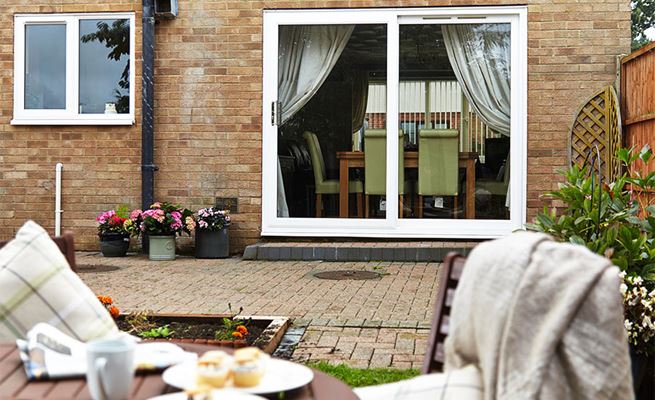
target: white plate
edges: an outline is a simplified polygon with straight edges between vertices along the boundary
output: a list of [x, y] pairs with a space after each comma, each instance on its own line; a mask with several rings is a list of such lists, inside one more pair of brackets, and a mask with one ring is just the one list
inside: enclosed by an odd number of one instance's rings
[[[218, 390], [212, 391], [212, 396], [213, 400], [266, 400], [262, 397], [233, 390], [225, 389], [227, 390]], [[148, 400], [188, 400], [187, 395], [183, 392], [178, 392], [154, 397]]]
[[[259, 385], [252, 387], [244, 388], [231, 386], [233, 382], [229, 381], [226, 387], [246, 393], [259, 394], [277, 393], [294, 389], [304, 386], [312, 381], [314, 375], [311, 369], [303, 365], [283, 360], [270, 358], [266, 365], [266, 371]], [[196, 383], [196, 362], [188, 362], [173, 366], [165, 370], [162, 376], [164, 382], [170, 385], [181, 389], [185, 389], [195, 387]]]

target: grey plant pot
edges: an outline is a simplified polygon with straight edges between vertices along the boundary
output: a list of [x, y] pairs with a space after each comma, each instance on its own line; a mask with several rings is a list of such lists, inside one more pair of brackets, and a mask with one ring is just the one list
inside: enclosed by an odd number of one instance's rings
[[149, 259], [155, 261], [162, 261], [175, 260], [175, 236], [149, 236]]
[[130, 236], [117, 233], [109, 233], [103, 234], [100, 238], [100, 250], [104, 257], [122, 257], [126, 256], [130, 243]]
[[227, 226], [221, 230], [215, 231], [204, 229], [196, 229], [195, 236], [195, 258], [225, 258], [229, 257], [229, 239]]

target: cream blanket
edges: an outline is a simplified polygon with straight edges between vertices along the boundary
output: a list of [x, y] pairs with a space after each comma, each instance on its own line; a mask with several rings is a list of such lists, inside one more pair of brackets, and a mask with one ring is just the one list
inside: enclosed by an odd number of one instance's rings
[[627, 341], [623, 325], [623, 313], [617, 268], [612, 266], [610, 261], [591, 252], [581, 246], [553, 242], [549, 235], [521, 232], [477, 246], [469, 256], [453, 300], [449, 336], [446, 341], [446, 371], [470, 364], [478, 365], [482, 372], [485, 399], [595, 399], [634, 399]]

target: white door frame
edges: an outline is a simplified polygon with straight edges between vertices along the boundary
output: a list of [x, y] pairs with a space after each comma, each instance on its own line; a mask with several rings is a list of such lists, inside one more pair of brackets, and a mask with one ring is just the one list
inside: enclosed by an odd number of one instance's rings
[[[523, 227], [526, 221], [527, 116], [527, 6], [508, 6], [504, 7], [363, 9], [265, 10], [263, 18], [263, 92], [262, 123], [263, 127], [262, 150], [262, 236], [370, 237], [375, 238], [491, 238], [501, 236]], [[375, 24], [387, 24], [387, 127], [398, 126], [399, 46], [399, 26], [403, 24], [431, 24], [485, 23], [511, 23], [511, 124], [510, 151], [512, 161], [510, 165], [510, 220], [424, 219], [399, 219], [396, 212], [387, 212], [385, 219], [327, 218], [277, 218], [277, 161], [278, 137], [277, 126], [273, 124], [271, 106], [277, 99], [278, 30], [280, 25]], [[398, 166], [396, 156], [398, 149], [398, 140], [387, 140], [387, 210], [398, 210], [398, 198]]]

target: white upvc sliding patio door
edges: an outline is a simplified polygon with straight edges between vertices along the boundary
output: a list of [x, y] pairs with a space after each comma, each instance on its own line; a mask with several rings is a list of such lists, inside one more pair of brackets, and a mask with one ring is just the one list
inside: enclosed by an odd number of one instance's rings
[[413, 238], [488, 238], [503, 235], [523, 226], [526, 217], [527, 67], [527, 11], [525, 7], [299, 10], [264, 11], [264, 52], [262, 170], [262, 235]]

